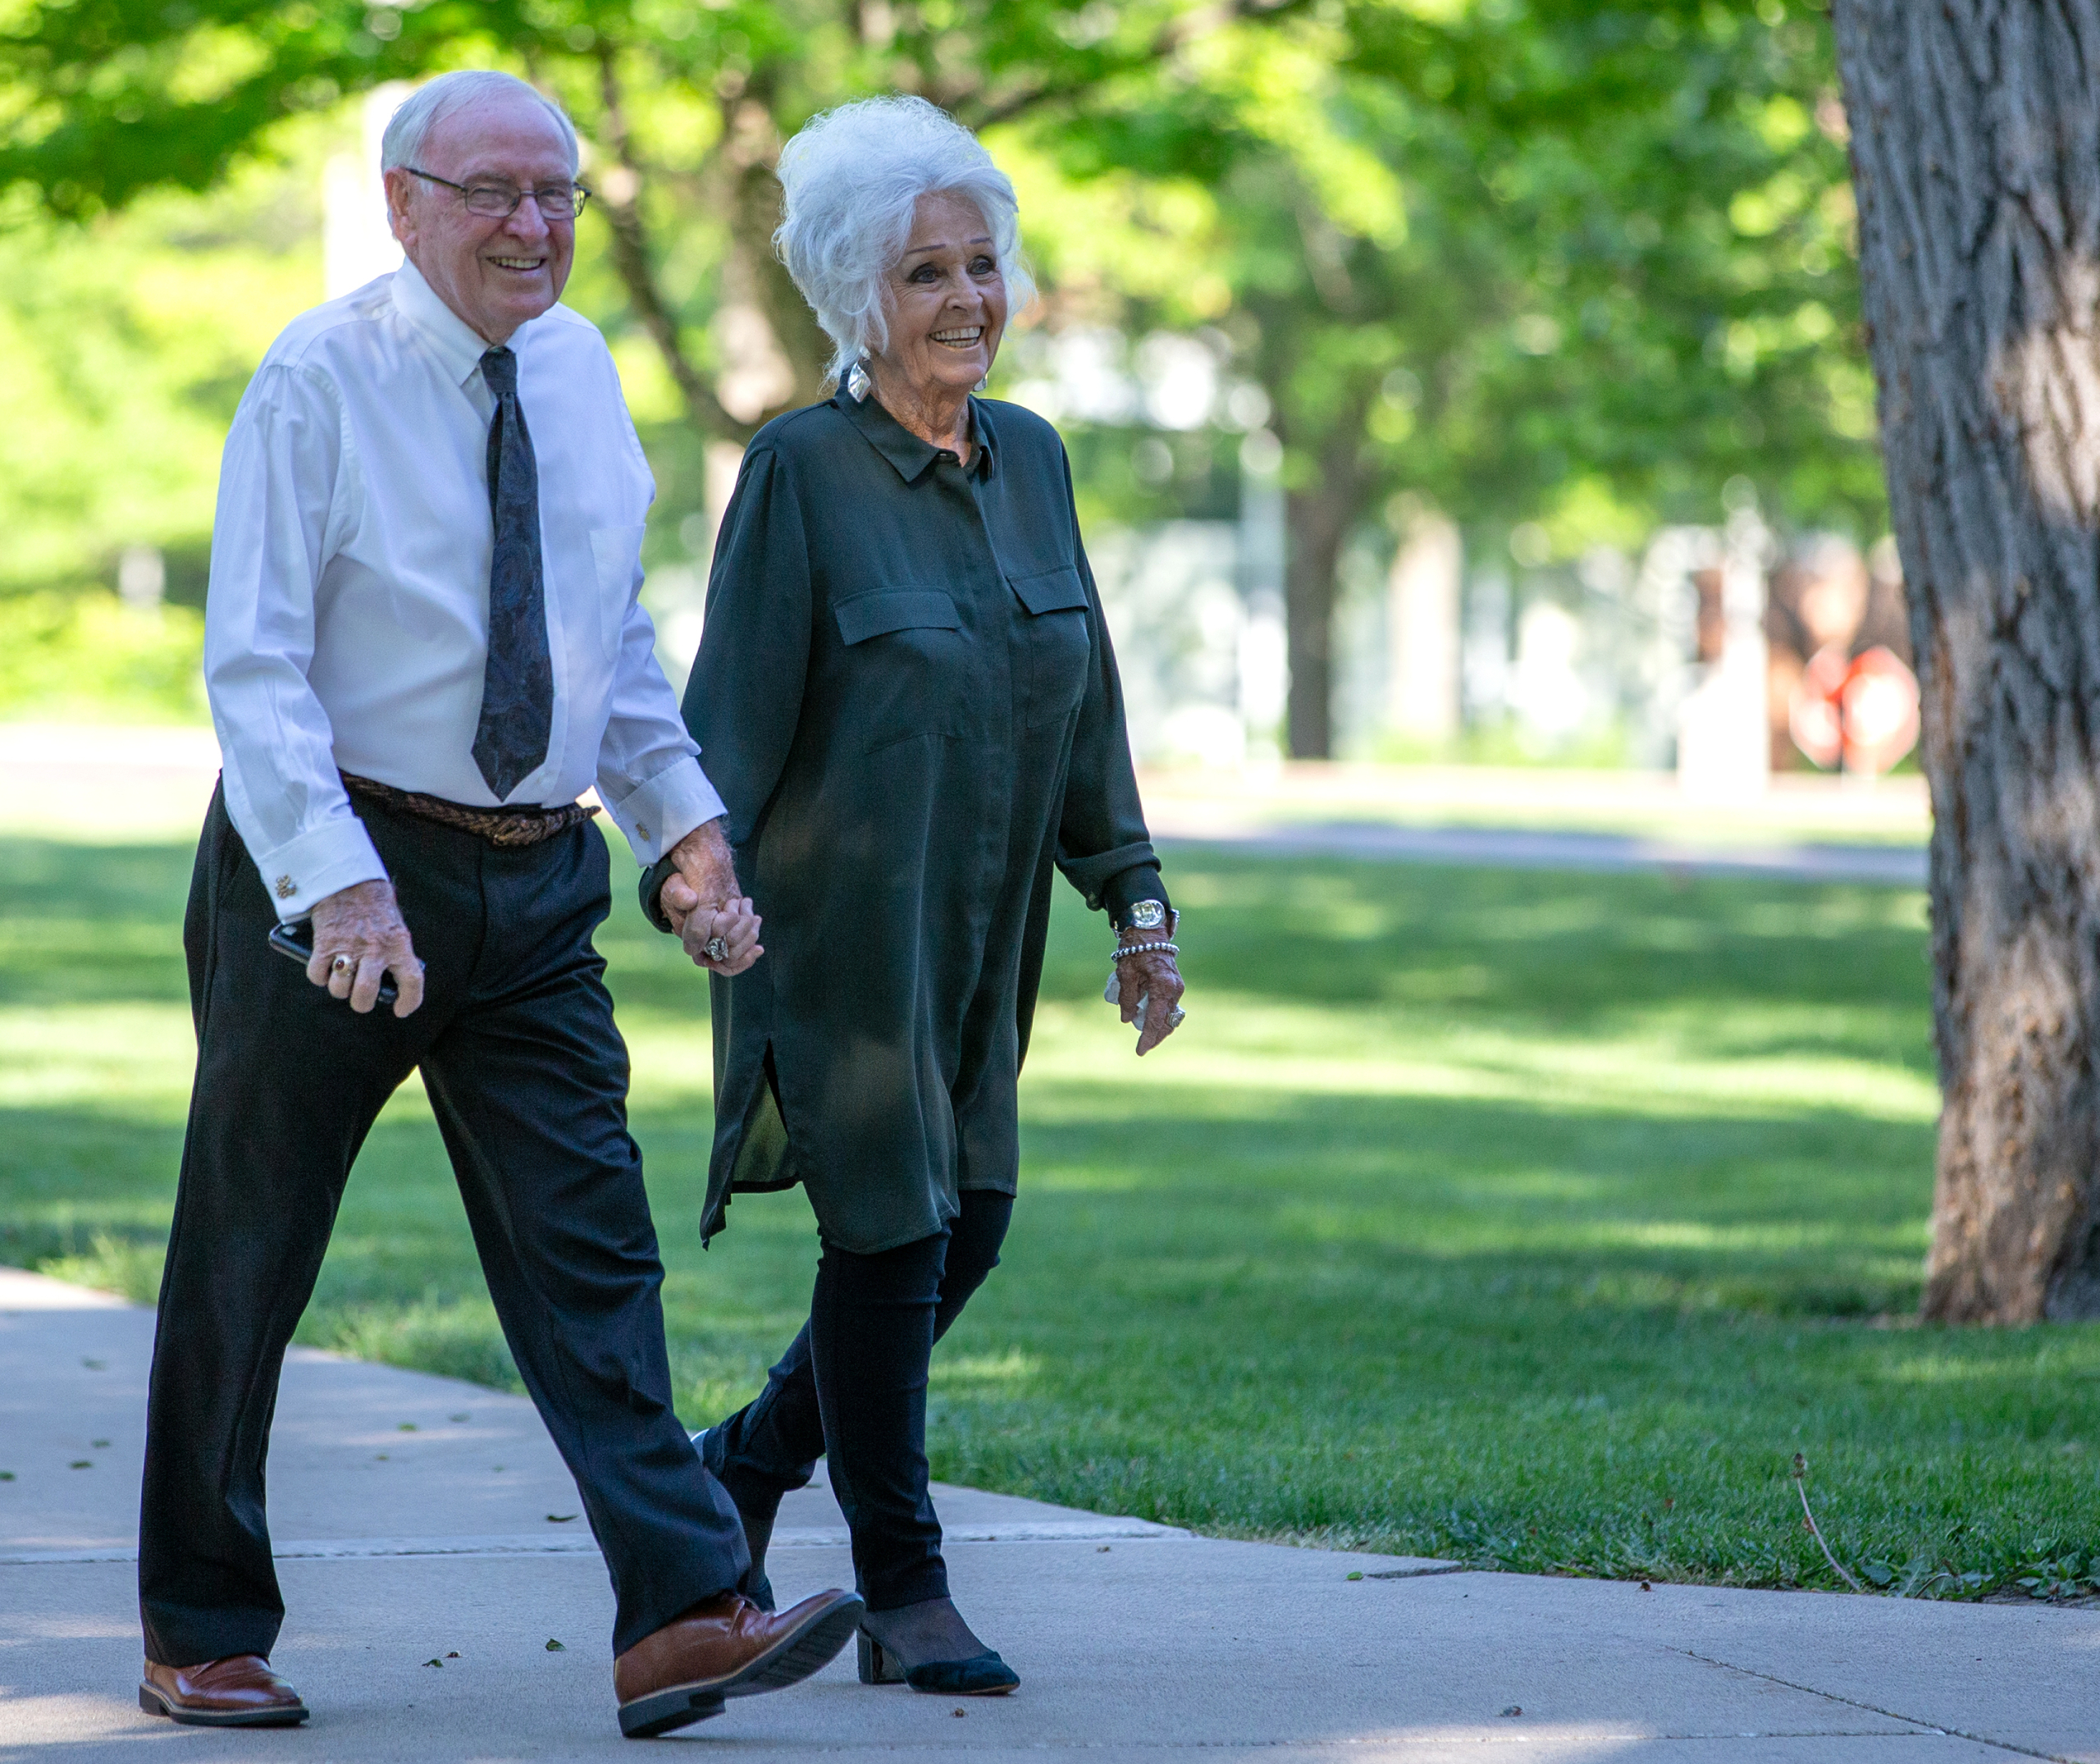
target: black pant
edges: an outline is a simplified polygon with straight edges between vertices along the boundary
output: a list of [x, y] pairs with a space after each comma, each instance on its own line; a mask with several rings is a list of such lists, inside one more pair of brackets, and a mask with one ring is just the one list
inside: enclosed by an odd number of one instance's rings
[[769, 1522], [785, 1493], [808, 1483], [819, 1456], [829, 1455], [832, 1486], [848, 1521], [859, 1586], [871, 1611], [891, 1610], [947, 1596], [940, 1529], [930, 1501], [924, 1445], [925, 1402], [931, 1350], [997, 1264], [1014, 1202], [1002, 1193], [964, 1190], [961, 1213], [946, 1232], [872, 1255], [824, 1245], [808, 1322], [770, 1373], [765, 1391], [719, 1428], [712, 1456], [740, 1510]]
[[702, 1465], [674, 1414], [659, 1295], [662, 1274], [637, 1149], [626, 1128], [628, 1064], [591, 935], [608, 912], [606, 845], [588, 826], [525, 848], [499, 849], [472, 835], [360, 804], [427, 969], [425, 1003], [404, 1021], [384, 1007], [359, 1017], [266, 945], [276, 916], [246, 850], [215, 796], [199, 852], [184, 935], [200, 1052], [160, 1302], [152, 1377], [141, 1521], [140, 1597], [148, 1656], [176, 1666], [272, 1649], [284, 1614], [265, 1523], [265, 1457], [283, 1354], [311, 1294], [353, 1159], [387, 1097], [419, 1067], [445, 1141], [495, 1305], [522, 1377], [577, 1482], [617, 1594], [614, 1648], [628, 1647], [693, 1604], [737, 1584], [749, 1561], [733, 1502]]

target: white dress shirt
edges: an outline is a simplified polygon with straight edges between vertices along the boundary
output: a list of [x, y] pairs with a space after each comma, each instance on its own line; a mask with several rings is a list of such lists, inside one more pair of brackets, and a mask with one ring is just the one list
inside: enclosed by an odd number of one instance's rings
[[[273, 343], [243, 398], [226, 443], [216, 512], [206, 622], [204, 674], [222, 754], [226, 807], [284, 921], [304, 918], [327, 894], [387, 874], [339, 778], [340, 771], [469, 806], [497, 806], [472, 755], [482, 694], [492, 538], [486, 452], [494, 404], [478, 365], [487, 345], [408, 265], [299, 318]], [[690, 830], [723, 812], [654, 654], [654, 628], [638, 602], [641, 541], [655, 488], [604, 340], [589, 321], [558, 304], [509, 339], [537, 464], [546, 608], [555, 693], [548, 755], [505, 800], [514, 805], [568, 805], [591, 784], [642, 865], [653, 864]]]

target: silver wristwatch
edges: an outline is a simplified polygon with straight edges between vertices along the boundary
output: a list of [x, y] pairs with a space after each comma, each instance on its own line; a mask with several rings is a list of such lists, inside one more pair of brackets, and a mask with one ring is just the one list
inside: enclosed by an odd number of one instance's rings
[[1127, 916], [1120, 929], [1152, 931], [1166, 928], [1168, 921], [1168, 911], [1164, 903], [1156, 899], [1141, 899], [1132, 903]]

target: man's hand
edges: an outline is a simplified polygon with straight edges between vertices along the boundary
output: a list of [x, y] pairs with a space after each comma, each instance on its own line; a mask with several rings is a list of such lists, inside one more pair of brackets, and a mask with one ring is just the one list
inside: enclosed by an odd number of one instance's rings
[[[728, 976], [745, 972], [765, 952], [758, 939], [762, 922], [749, 898], [740, 894], [732, 855], [719, 820], [704, 824], [683, 838], [669, 854], [677, 869], [664, 882], [659, 898], [664, 915], [680, 935], [686, 951], [698, 967]], [[710, 942], [717, 939], [724, 953], [719, 958], [708, 953]]]
[[311, 983], [326, 987], [334, 999], [348, 999], [354, 1012], [372, 1012], [383, 976], [390, 970], [399, 992], [393, 1014], [404, 1019], [419, 1008], [424, 995], [423, 964], [417, 958], [390, 881], [380, 880], [358, 883], [328, 896], [317, 905], [312, 916], [314, 953], [305, 971]]
[[[1139, 999], [1146, 999], [1145, 1021], [1135, 1050], [1143, 1058], [1175, 1031], [1174, 1013], [1185, 990], [1173, 953], [1157, 952], [1121, 958], [1116, 963], [1120, 1013], [1125, 1024], [1134, 1023]], [[1118, 942], [1123, 945], [1159, 940], [1160, 933], [1129, 930], [1121, 935]]]

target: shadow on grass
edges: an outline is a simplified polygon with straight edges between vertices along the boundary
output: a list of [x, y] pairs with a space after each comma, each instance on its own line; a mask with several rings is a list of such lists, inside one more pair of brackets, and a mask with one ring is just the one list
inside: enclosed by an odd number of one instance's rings
[[[1965, 1333], [1874, 1326], [1914, 1305], [1930, 1183], [1930, 1126], [1847, 1108], [1827, 1078], [1812, 1105], [1772, 1083], [1736, 1107], [1561, 1084], [1570, 1099], [1303, 1093], [1201, 1079], [1196, 1043], [1185, 1060], [1096, 1081], [1039, 1073], [1029, 1081], [1022, 1204], [1004, 1264], [938, 1356], [931, 1445], [940, 1474], [1048, 1498], [1246, 1534], [1300, 1538], [1540, 1569], [1817, 1585], [1830, 1579], [1793, 1504], [1791, 1454], [1806, 1451], [1825, 1528], [1850, 1562], [1952, 1562], [1988, 1579], [2094, 1544], [2089, 1492], [2100, 1451], [2100, 1328]], [[1225, 997], [1250, 1020], [1235, 1058], [1292, 1050], [1308, 1032], [1345, 1057], [1431, 1058], [1445, 1024], [1561, 1058], [1614, 1044], [1637, 1081], [1642, 1060], [1793, 1058], [1877, 1079], [1930, 1073], [1922, 916], [1915, 895], [1871, 889], [1195, 857], [1175, 866], [1194, 1008]], [[515, 1387], [434, 1126], [407, 1109], [383, 1119], [358, 1164], [302, 1340]], [[705, 1110], [651, 1107], [635, 1111], [667, 1265], [664, 1305], [682, 1407], [705, 1422], [750, 1393], [806, 1308], [816, 1246], [802, 1196], [745, 1197], [705, 1258], [696, 1240], [709, 1129]], [[0, 839], [0, 1012], [34, 1013], [130, 1001], [165, 1034], [184, 1020], [179, 923], [189, 854]], [[6, 1109], [0, 1149], [0, 1254], [149, 1295], [180, 1155], [179, 1096], [130, 1108], [32, 1101]], [[620, 889], [602, 940], [616, 994], [637, 1025], [697, 1025], [705, 1004], [677, 948], [641, 925]], [[1044, 996], [1096, 1005], [1106, 948], [1100, 926], [1060, 897]]]

